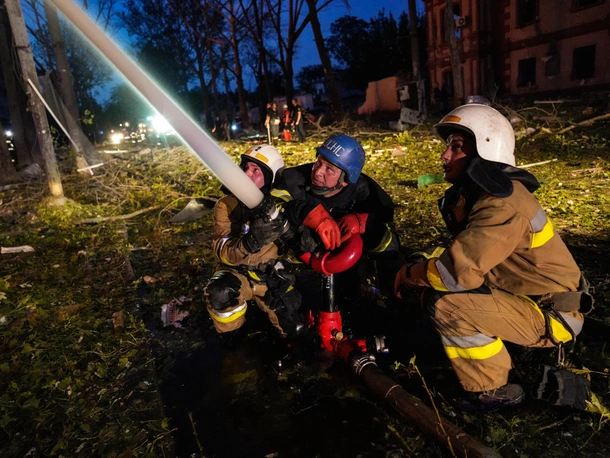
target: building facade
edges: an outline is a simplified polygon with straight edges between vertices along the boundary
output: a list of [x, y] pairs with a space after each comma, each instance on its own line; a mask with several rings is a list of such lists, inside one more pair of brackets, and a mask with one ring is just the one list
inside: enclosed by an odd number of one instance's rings
[[[557, 93], [568, 90], [610, 88], [610, 0], [461, 0], [453, 3], [453, 15], [456, 26], [456, 34], [460, 55], [465, 95], [479, 95], [494, 96], [497, 92], [514, 95]], [[449, 48], [445, 38], [444, 16], [446, 7], [446, 0], [424, 0], [426, 10], [429, 58], [427, 62], [432, 88], [445, 86], [452, 95], [453, 75], [449, 55]]]

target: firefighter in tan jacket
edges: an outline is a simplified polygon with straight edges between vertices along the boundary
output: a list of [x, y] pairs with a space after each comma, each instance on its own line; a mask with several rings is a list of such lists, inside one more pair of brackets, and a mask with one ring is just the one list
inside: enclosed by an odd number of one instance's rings
[[[231, 193], [218, 200], [214, 210], [214, 231], [213, 250], [219, 261], [219, 267], [206, 286], [207, 309], [218, 333], [225, 333], [237, 330], [244, 324], [248, 301], [254, 300], [283, 337], [297, 335], [304, 328], [298, 311], [301, 299], [300, 295], [292, 286], [289, 276], [283, 274], [283, 270], [277, 262], [278, 248], [275, 242], [283, 231], [284, 219], [271, 220], [264, 218], [251, 219], [248, 208]], [[283, 159], [277, 149], [269, 145], [260, 145], [246, 151], [241, 157], [240, 166], [247, 176], [264, 192], [269, 191], [278, 171], [284, 167]]]
[[443, 118], [434, 128], [435, 132], [448, 146], [441, 156], [445, 180], [453, 185], [439, 201], [440, 211], [454, 240], [446, 250], [438, 249], [403, 267], [396, 276], [395, 293], [400, 298], [402, 288], [424, 287], [422, 302], [441, 337], [443, 347], [462, 385], [478, 408], [484, 409], [517, 404], [524, 399], [524, 391], [520, 385], [507, 382], [512, 363], [503, 342], [507, 341], [529, 347], [550, 347], [573, 343], [583, 324], [582, 306], [590, 305], [586, 282], [572, 256], [533, 194], [540, 185], [533, 175], [515, 167], [513, 128], [507, 119], [494, 109], [485, 105], [469, 104], [457, 108]]

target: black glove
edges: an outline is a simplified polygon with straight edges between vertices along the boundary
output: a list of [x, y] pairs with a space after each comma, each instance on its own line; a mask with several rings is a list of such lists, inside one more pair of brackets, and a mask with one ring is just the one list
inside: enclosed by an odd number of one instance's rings
[[267, 278], [266, 282], [268, 289], [265, 295], [264, 300], [271, 310], [277, 310], [286, 309], [287, 312], [294, 312], [298, 311], [301, 305], [302, 297], [298, 290], [293, 287], [292, 282], [288, 279], [274, 275]]
[[282, 235], [281, 240], [288, 249], [294, 254], [298, 256], [307, 253], [317, 251], [321, 243], [321, 241], [315, 232], [304, 226], [301, 226], [296, 229], [292, 227], [285, 233]]
[[268, 217], [272, 216], [276, 211], [276, 206], [275, 199], [267, 192], [265, 192], [263, 199], [255, 208], [249, 209], [248, 214], [250, 219], [254, 219]]
[[269, 219], [269, 217], [265, 216], [253, 219], [250, 223], [250, 228], [247, 234], [243, 236], [243, 244], [245, 249], [251, 253], [257, 253], [263, 247], [277, 240], [286, 230], [286, 222], [281, 213], [273, 219]]

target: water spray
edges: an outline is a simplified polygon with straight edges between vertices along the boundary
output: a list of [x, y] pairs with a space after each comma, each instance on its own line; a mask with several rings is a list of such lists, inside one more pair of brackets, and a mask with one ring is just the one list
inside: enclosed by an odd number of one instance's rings
[[143, 98], [148, 101], [153, 108], [170, 123], [180, 138], [235, 196], [249, 208], [255, 208], [263, 199], [263, 194], [230, 157], [205, 132], [198, 124], [194, 121], [130, 58], [71, 0], [48, 0], [60, 10], [63, 14], [100, 52], [109, 61], [113, 64], [116, 68]]

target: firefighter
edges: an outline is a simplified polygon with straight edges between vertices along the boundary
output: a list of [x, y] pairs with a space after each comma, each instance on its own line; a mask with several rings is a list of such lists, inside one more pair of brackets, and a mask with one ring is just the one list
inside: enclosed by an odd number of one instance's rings
[[[221, 334], [237, 330], [244, 324], [248, 301], [254, 300], [260, 309], [264, 311], [273, 325], [283, 337], [297, 336], [303, 328], [300, 316], [297, 311], [300, 305], [300, 295], [292, 286], [291, 276], [284, 274], [281, 264], [276, 263], [278, 256], [278, 247], [275, 242], [284, 229], [284, 222], [282, 218], [271, 219], [264, 217], [252, 218], [248, 209], [233, 194], [227, 194], [216, 203], [214, 211], [214, 229], [213, 250], [219, 261], [219, 266], [205, 288], [205, 296], [207, 300], [207, 308], [217, 332]], [[268, 193], [277, 174], [284, 166], [283, 159], [277, 149], [270, 145], [260, 145], [246, 151], [241, 157], [240, 167], [246, 174], [264, 193]]]
[[434, 128], [435, 134], [447, 144], [441, 157], [445, 180], [453, 185], [438, 202], [440, 210], [453, 240], [446, 250], [436, 249], [431, 255], [422, 252], [419, 260], [405, 264], [396, 276], [395, 292], [398, 297], [405, 293], [403, 288], [424, 288], [421, 298], [424, 309], [431, 317], [446, 353], [467, 395], [465, 406], [486, 410], [520, 403], [525, 397], [521, 385], [507, 382], [512, 365], [504, 340], [528, 347], [561, 347], [574, 342], [583, 325], [583, 310], [592, 306], [587, 284], [571, 254], [532, 193], [541, 185], [532, 174], [515, 167], [514, 132], [508, 120], [496, 110], [486, 105], [468, 104], [451, 111]]
[[[292, 228], [300, 228], [300, 244], [297, 249], [312, 245], [311, 240], [319, 242], [319, 250], [335, 250], [353, 233], [361, 234], [365, 252], [377, 259], [384, 259], [383, 267], [391, 268], [393, 260], [399, 259], [399, 240], [393, 229], [393, 216], [394, 204], [386, 192], [372, 179], [361, 172], [365, 162], [365, 152], [359, 142], [353, 138], [343, 134], [335, 134], [327, 138], [317, 150], [316, 162], [286, 169], [282, 173], [272, 193], [274, 197], [284, 201], [284, 215]], [[293, 250], [294, 239], [290, 240], [293, 233], [288, 233], [281, 239]], [[388, 275], [390, 280], [389, 289], [391, 291], [395, 274], [402, 263], [395, 264], [395, 269]], [[308, 240], [303, 243], [303, 237]]]
[[306, 133], [304, 127], [304, 111], [302, 106], [298, 103], [298, 99], [296, 97], [292, 99], [292, 108], [290, 116], [293, 127], [294, 126], [297, 133], [299, 137], [300, 142], [304, 142], [306, 139]]

